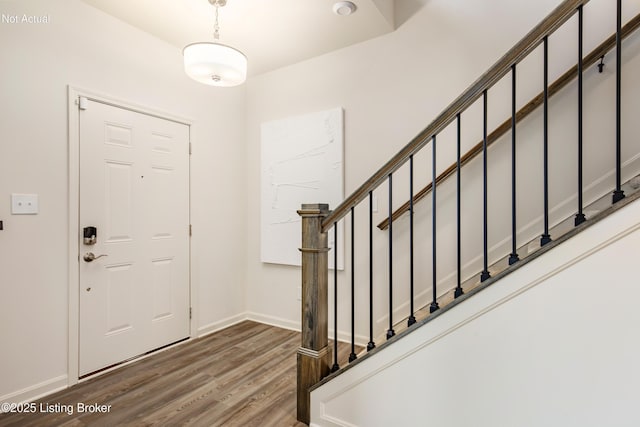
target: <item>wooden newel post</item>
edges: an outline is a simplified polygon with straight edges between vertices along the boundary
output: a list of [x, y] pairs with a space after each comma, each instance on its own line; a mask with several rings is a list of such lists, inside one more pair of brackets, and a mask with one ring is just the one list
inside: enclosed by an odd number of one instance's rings
[[331, 352], [328, 346], [328, 245], [327, 233], [321, 231], [323, 219], [329, 214], [329, 204], [303, 204], [298, 213], [302, 218], [302, 246], [300, 250], [302, 254], [302, 331], [301, 346], [297, 353], [297, 419], [309, 425], [310, 419], [310, 387], [329, 374]]

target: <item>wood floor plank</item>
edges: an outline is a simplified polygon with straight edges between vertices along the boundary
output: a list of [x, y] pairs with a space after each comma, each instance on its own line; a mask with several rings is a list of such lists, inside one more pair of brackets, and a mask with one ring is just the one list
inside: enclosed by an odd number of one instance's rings
[[[296, 421], [296, 352], [300, 342], [300, 333], [249, 321], [245, 321], [226, 329], [196, 340], [178, 345], [131, 364], [98, 376], [35, 402], [38, 405], [68, 405], [73, 408], [73, 414], [58, 412], [27, 414], [0, 414], [0, 426], [38, 427], [61, 426], [67, 427], [136, 426], [222, 426], [299, 427], [305, 425]], [[108, 413], [78, 413], [77, 404], [112, 405]], [[339, 344], [340, 365], [346, 365], [350, 347], [346, 344]]]

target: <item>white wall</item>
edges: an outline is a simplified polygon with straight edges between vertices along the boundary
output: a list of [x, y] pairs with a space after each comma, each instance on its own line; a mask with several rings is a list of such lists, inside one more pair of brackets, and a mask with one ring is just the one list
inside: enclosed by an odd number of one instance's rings
[[[50, 22], [41, 24], [0, 24], [0, 218], [5, 223], [0, 240], [0, 400], [28, 398], [67, 384], [68, 299], [68, 231], [67, 84], [192, 120], [193, 155], [191, 164], [193, 237], [192, 242], [192, 288], [199, 303], [194, 309], [197, 329], [201, 334], [242, 318], [244, 312], [246, 231], [244, 190], [246, 186], [244, 130], [245, 88], [215, 89], [193, 82], [184, 75], [180, 50], [76, 0], [1, 1], [0, 14], [48, 16]], [[35, 193], [39, 195], [40, 213], [35, 216], [11, 216], [10, 211], [10, 193]]]
[[[349, 194], [422, 128], [560, 1], [515, 2], [506, 0], [469, 1], [463, 0], [398, 0], [396, 16], [401, 26], [393, 33], [295, 65], [250, 79], [245, 87], [219, 90], [191, 82], [182, 71], [180, 50], [75, 0], [0, 1], [0, 13], [49, 16], [48, 24], [0, 24], [0, 217], [6, 228], [0, 232], [0, 336], [0, 397], [29, 398], [67, 383], [68, 247], [67, 134], [67, 84], [193, 120], [192, 193], [192, 287], [200, 305], [194, 308], [198, 333], [209, 332], [246, 317], [291, 328], [299, 328], [300, 304], [296, 299], [301, 276], [299, 268], [262, 264], [259, 253], [260, 147], [260, 123], [340, 106], [345, 108], [345, 194]], [[15, 192], [40, 194], [40, 214], [36, 216], [10, 216], [9, 194]], [[387, 214], [384, 192], [380, 193], [376, 224]], [[387, 270], [381, 257], [376, 263], [376, 276], [384, 284]], [[385, 257], [386, 233], [377, 232], [376, 245]], [[395, 203], [404, 202], [407, 191], [404, 185], [397, 187]], [[377, 314], [377, 331], [385, 328], [382, 308]], [[376, 300], [384, 307], [384, 286]], [[357, 285], [361, 297], [365, 296], [366, 283]], [[637, 10], [640, 1], [624, 2]], [[367, 224], [358, 222], [358, 237]], [[340, 279], [346, 286], [347, 269]], [[428, 169], [419, 177], [425, 181]], [[405, 238], [399, 225], [399, 239]]]
[[640, 245], [640, 202], [636, 201], [514, 272], [385, 349], [311, 393], [311, 426], [405, 426], [432, 425], [452, 427], [541, 426], [584, 427], [608, 425], [620, 427], [640, 425], [640, 416], [635, 405], [639, 398], [640, 371], [637, 367], [640, 350], [636, 327], [640, 319], [637, 303], [640, 293], [637, 283], [637, 249]]
[[[505, 0], [474, 2], [462, 0], [419, 1], [422, 6], [393, 33], [251, 79], [247, 91], [248, 211], [260, 210], [260, 124], [267, 121], [342, 106], [345, 110], [345, 196], [358, 187], [555, 7], [561, 1], [516, 2]], [[259, 234], [259, 215], [248, 216], [248, 310], [255, 318], [295, 328], [299, 327], [300, 305], [297, 299], [300, 276], [299, 269], [260, 263], [259, 245], [252, 243]], [[600, 76], [593, 67], [586, 71], [588, 112], [586, 117], [585, 186], [592, 186], [586, 200], [612, 188], [611, 174], [596, 186], [595, 181], [613, 169], [612, 109], [615, 63], [613, 54], [608, 54], [606, 72]], [[518, 241], [522, 244], [542, 233], [542, 171], [541, 113], [537, 113], [519, 127], [520, 142], [518, 183], [531, 179], [529, 187], [519, 187]], [[551, 207], [559, 205], [575, 191], [576, 162], [575, 135], [575, 111], [576, 90], [574, 85], [557, 97], [551, 107], [552, 166], [555, 171], [551, 195]], [[510, 211], [510, 143], [503, 138], [502, 146], [490, 149], [490, 197], [493, 210], [489, 241], [491, 261], [509, 253]], [[465, 168], [463, 176], [463, 208], [467, 215], [463, 221], [463, 278], [480, 273], [482, 267], [481, 164], [479, 160]], [[455, 283], [455, 180], [450, 181], [438, 190], [440, 227], [438, 271], [439, 292], [444, 292]], [[356, 299], [356, 342], [368, 342], [368, 216], [366, 205], [356, 209]], [[408, 315], [408, 221], [406, 216], [394, 225], [394, 293], [395, 322]], [[430, 201], [416, 206], [416, 234], [421, 242], [416, 250], [419, 303], [425, 304], [431, 295]], [[376, 336], [387, 328], [387, 233], [375, 229], [374, 274], [375, 278], [374, 313]], [[585, 11], [585, 54], [616, 30], [610, 1], [593, 0]], [[576, 19], [550, 41], [550, 82], [576, 62]], [[640, 139], [635, 137], [639, 125], [631, 118], [638, 108], [638, 87], [625, 86], [624, 106], [626, 131], [625, 159], [635, 159], [632, 166], [639, 170]], [[541, 48], [519, 68], [518, 101], [521, 107], [542, 89]], [[489, 127], [490, 131], [510, 116], [510, 82], [508, 77], [489, 92]], [[477, 102], [463, 118], [463, 151], [482, 140], [481, 110]], [[347, 269], [339, 274], [340, 330], [346, 332], [350, 328], [348, 308], [350, 268], [347, 253]], [[455, 161], [454, 133], [449, 128], [438, 139], [438, 167], [440, 171]], [[429, 152], [416, 155], [416, 191], [431, 180]], [[624, 64], [630, 76], [640, 69], [638, 36], [626, 44]], [[394, 175], [394, 206], [408, 200], [408, 172], [406, 167]], [[387, 184], [377, 191], [378, 212], [374, 214], [375, 225], [387, 216]], [[563, 219], [576, 209], [573, 199], [552, 212], [552, 222]], [[640, 1], [625, 2], [625, 21], [640, 9]], [[405, 16], [404, 6], [416, 7], [399, 1], [396, 16]], [[603, 115], [606, 126], [594, 120]]]
[[[422, 9], [404, 23], [393, 33], [251, 79], [248, 83], [247, 104], [248, 184], [248, 205], [250, 211], [258, 211], [260, 196], [260, 123], [339, 106], [345, 108], [345, 196], [350, 193], [414, 136], [464, 88], [476, 78], [507, 49], [515, 38], [524, 34], [524, 29], [532, 26], [557, 1], [546, 1], [526, 13], [510, 2], [503, 2], [513, 19], [499, 21], [502, 28], [508, 27], [513, 36], [500, 38], [480, 30], [482, 21], [493, 9], [476, 8], [477, 17], [470, 13], [464, 18], [470, 28], [462, 33], [459, 40], [451, 39], [450, 26], [464, 27], [458, 16], [465, 2], [421, 1]], [[300, 304], [297, 300], [297, 289], [300, 284], [300, 269], [260, 263], [259, 245], [250, 244], [248, 255], [248, 309], [279, 324], [299, 328]], [[248, 217], [248, 233], [251, 239], [259, 235], [259, 215]], [[383, 218], [385, 207], [384, 198], [380, 198], [380, 213], [375, 215], [376, 223]], [[397, 18], [406, 14], [401, 10], [396, 10]]]
[[[421, 130], [458, 95], [559, 2], [555, 0], [524, 4], [509, 1], [493, 0], [490, 6], [466, 1], [421, 1], [422, 7], [393, 33], [251, 79], [248, 83], [247, 104], [247, 131], [249, 178], [248, 201], [249, 211], [259, 211], [260, 174], [260, 124], [267, 121], [339, 106], [345, 108], [345, 195], [349, 194]], [[262, 319], [271, 319], [274, 323], [299, 328], [300, 304], [297, 300], [297, 289], [300, 284], [300, 269], [260, 263], [259, 245], [250, 244], [248, 255], [248, 309]], [[251, 240], [259, 234], [259, 216], [249, 216], [248, 231]], [[379, 212], [373, 216], [376, 224], [386, 216], [386, 196], [379, 196]], [[376, 276], [386, 281], [384, 263], [380, 261], [376, 267]], [[396, 203], [404, 202], [408, 196], [405, 186], [397, 192]], [[360, 221], [361, 236], [366, 236], [365, 221]], [[349, 272], [339, 275], [345, 287]], [[504, 15], [494, 16], [499, 7], [504, 9]], [[375, 237], [384, 239], [385, 234], [379, 231]], [[486, 26], [494, 28], [490, 32], [481, 30]], [[398, 10], [395, 16], [404, 16], [404, 11]], [[369, 271], [364, 265], [359, 271]], [[358, 287], [363, 288], [367, 285], [363, 282]]]

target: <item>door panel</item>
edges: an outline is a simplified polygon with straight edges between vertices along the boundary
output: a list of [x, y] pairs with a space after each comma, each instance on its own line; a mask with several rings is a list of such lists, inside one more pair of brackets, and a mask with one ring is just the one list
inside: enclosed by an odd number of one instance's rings
[[[86, 246], [80, 238], [80, 313], [79, 356], [81, 376], [118, 363], [189, 336], [189, 127], [185, 125], [89, 100], [86, 110], [80, 111], [80, 227], [97, 226], [97, 244]], [[105, 256], [86, 262], [82, 256], [89, 252]]]
[[133, 299], [132, 291], [133, 287], [132, 270], [132, 264], [125, 264], [127, 265], [106, 266], [107, 285], [106, 308], [107, 314], [106, 335], [123, 332], [131, 329], [134, 322], [132, 315], [133, 311], [132, 305]]
[[119, 163], [111, 161], [107, 161], [105, 165], [105, 205], [107, 224], [106, 222], [107, 239], [106, 243], [112, 243], [130, 241], [132, 240], [132, 224], [133, 220], [132, 209], [132, 184], [133, 164]]
[[160, 320], [165, 319], [172, 316], [174, 312], [172, 291], [173, 273], [173, 267], [172, 258], [153, 260], [153, 307], [154, 309], [152, 318], [154, 322]]

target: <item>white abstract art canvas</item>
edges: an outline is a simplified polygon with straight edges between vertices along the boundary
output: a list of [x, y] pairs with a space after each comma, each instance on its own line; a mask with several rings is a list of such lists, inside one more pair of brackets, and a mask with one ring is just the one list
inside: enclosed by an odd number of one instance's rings
[[[261, 262], [300, 266], [301, 262], [300, 248], [301, 244], [301, 220], [297, 213], [303, 203], [328, 203], [331, 210], [343, 200], [343, 108], [336, 108], [330, 110], [263, 123], [261, 130]], [[329, 245], [332, 249], [329, 254], [329, 266], [333, 269], [333, 230], [329, 231]], [[343, 269], [343, 255], [339, 243], [338, 254], [338, 268]], [[339, 228], [338, 242], [343, 242], [341, 225]]]

